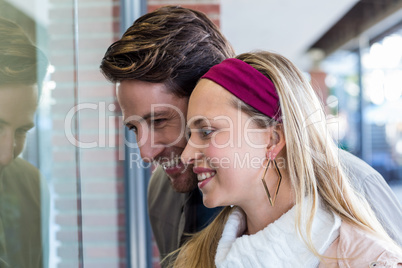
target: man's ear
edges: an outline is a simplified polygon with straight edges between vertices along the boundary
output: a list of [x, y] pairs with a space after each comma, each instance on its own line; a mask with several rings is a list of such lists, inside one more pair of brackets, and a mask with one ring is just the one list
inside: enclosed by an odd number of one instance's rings
[[286, 143], [285, 137], [282, 124], [278, 124], [275, 126], [271, 127], [270, 136], [269, 143], [268, 141], [266, 155], [268, 159], [274, 160], [276, 157], [282, 150], [285, 147]]

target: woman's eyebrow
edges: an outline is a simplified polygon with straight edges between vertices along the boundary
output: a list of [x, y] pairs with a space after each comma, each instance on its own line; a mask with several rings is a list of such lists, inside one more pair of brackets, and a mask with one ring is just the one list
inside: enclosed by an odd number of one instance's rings
[[200, 125], [206, 124], [210, 125], [210, 123], [209, 123], [212, 119], [205, 117], [200, 117], [200, 118], [193, 120], [194, 119], [190, 119], [187, 123], [188, 126], [196, 127], [200, 127]]
[[200, 118], [198, 119], [193, 122], [193, 126], [197, 127], [201, 125], [205, 120], [204, 118]]

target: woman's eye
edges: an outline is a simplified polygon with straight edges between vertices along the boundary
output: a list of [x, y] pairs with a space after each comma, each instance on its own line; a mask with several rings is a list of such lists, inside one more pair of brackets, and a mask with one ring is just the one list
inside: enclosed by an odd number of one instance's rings
[[201, 129], [200, 132], [203, 137], [207, 137], [214, 132], [213, 131], [212, 129]]

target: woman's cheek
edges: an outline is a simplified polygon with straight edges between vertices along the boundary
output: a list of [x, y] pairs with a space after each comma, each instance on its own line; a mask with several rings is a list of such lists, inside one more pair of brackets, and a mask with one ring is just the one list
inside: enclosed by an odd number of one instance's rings
[[218, 148], [212, 144], [211, 143], [205, 151], [204, 154], [210, 167], [214, 169], [217, 169], [221, 167], [221, 156], [222, 154], [221, 149]]
[[211, 142], [213, 146], [223, 149], [232, 148], [234, 147], [234, 139], [231, 131], [223, 131], [218, 133], [211, 138]]

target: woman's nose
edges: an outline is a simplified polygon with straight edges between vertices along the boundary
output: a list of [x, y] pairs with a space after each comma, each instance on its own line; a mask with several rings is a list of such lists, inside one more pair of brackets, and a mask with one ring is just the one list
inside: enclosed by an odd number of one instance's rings
[[181, 155], [181, 161], [186, 164], [194, 164], [195, 161], [201, 158], [202, 154], [196, 147], [192, 145], [192, 142], [190, 138], [184, 150]]

